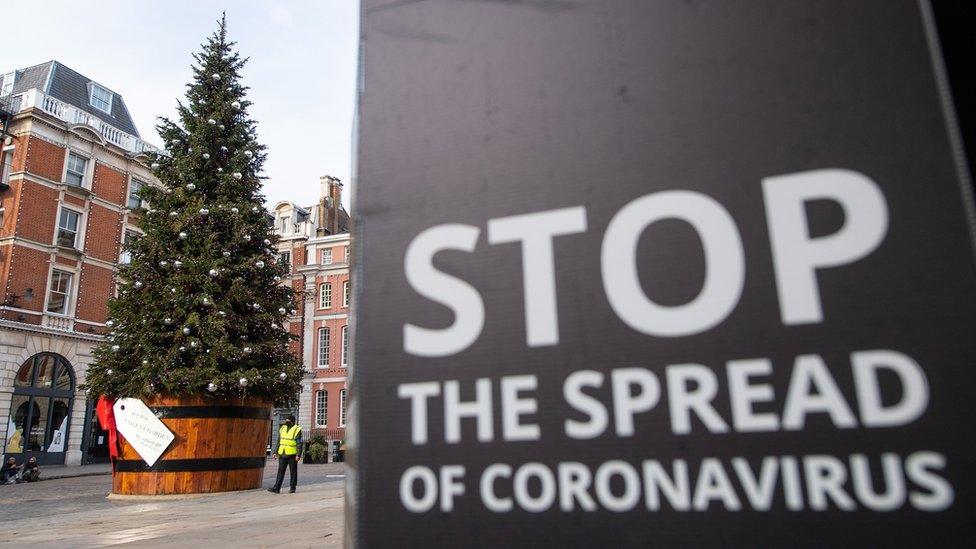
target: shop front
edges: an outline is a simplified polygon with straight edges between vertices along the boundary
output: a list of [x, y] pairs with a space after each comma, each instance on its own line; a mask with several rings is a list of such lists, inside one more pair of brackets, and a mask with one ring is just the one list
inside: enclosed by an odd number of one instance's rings
[[6, 457], [15, 457], [20, 464], [33, 456], [41, 465], [64, 464], [73, 403], [75, 394], [75, 374], [71, 364], [61, 355], [49, 352], [41, 352], [30, 357], [21, 365], [15, 378], [7, 423], [4, 453]]

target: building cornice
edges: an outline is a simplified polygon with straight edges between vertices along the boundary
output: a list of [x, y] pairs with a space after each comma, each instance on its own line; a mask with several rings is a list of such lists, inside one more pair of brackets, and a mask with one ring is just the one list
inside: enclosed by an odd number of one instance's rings
[[[71, 331], [65, 331], [34, 324], [15, 321], [4, 319], [0, 319], [0, 329], [6, 329], [20, 332], [24, 332], [50, 336], [63, 337], [67, 338], [93, 342], [99, 342], [104, 341], [105, 337], [97, 334], [88, 334]], [[0, 307], [3, 309], [7, 307]]]

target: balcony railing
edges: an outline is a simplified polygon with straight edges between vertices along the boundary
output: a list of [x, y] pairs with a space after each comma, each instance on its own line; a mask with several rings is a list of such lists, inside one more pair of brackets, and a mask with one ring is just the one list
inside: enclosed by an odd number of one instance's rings
[[32, 108], [36, 108], [70, 124], [82, 124], [89, 127], [99, 134], [107, 141], [125, 150], [133, 153], [152, 152], [162, 152], [156, 147], [105, 122], [92, 114], [47, 95], [37, 89], [32, 89], [17, 95], [12, 96], [10, 108], [15, 113]]
[[43, 326], [53, 329], [63, 331], [74, 331], [74, 319], [69, 317], [56, 316], [47, 314], [44, 314], [42, 322]]

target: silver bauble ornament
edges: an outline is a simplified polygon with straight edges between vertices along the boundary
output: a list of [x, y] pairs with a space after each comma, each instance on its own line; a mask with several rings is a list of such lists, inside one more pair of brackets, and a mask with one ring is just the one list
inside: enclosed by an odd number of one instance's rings
[[208, 215], [210, 212], [210, 210], [206, 208], [201, 208], [198, 212], [202, 215]]
[[255, 262], [255, 266], [258, 268], [262, 268], [265, 266], [265, 262], [261, 260], [259, 260]]
[[248, 242], [250, 241], [252, 237], [249, 235], [244, 235], [243, 238], [244, 241]]
[[212, 303], [209, 298], [205, 297], [202, 300], [202, 304], [205, 306], [210, 306]]
[[234, 109], [240, 109], [241, 107], [241, 106], [240, 102], [236, 101], [235, 101], [231, 104]]
[[196, 185], [193, 183], [189, 183], [186, 185], [186, 189], [190, 191], [194, 191], [196, 189]]
[[186, 350], [187, 350], [185, 346], [181, 346], [180, 348], [179, 346], [179, 351], [182, 352], [186, 352]]
[[248, 383], [248, 381], [246, 377], [241, 377], [238, 382], [241, 387], [246, 387]]
[[253, 153], [250, 151], [245, 151], [244, 154], [248, 159], [251, 159], [253, 157]]
[[160, 164], [155, 162], [151, 164], [151, 168], [156, 169], [158, 169], [160, 166]]
[[222, 310], [220, 311], [218, 311], [219, 316], [224, 317], [226, 316], [226, 312]]
[[212, 277], [214, 277], [218, 276], [219, 272], [215, 269], [210, 269], [209, 271], [209, 275]]
[[168, 264], [168, 262], [164, 260], [162, 260], [158, 263], [160, 267], [166, 267]]
[[135, 281], [133, 285], [137, 290], [143, 286], [143, 282], [141, 281]]
[[233, 175], [233, 177], [237, 180], [241, 180], [243, 176], [240, 172], [235, 172]]
[[174, 322], [173, 321], [171, 318], [167, 317], [165, 318], [164, 319], [164, 324], [169, 325], [170, 325]]
[[209, 153], [205, 153], [201, 156], [206, 160], [210, 158], [210, 154]]
[[298, 312], [294, 309], [291, 309], [290, 312], [291, 315], [296, 315], [297, 313]]
[[223, 168], [219, 167], [218, 167], [216, 171], [219, 173], [223, 173]]
[[175, 211], [173, 211], [169, 213], [169, 217], [174, 218], [178, 217], [179, 213]]
[[191, 329], [188, 327], [184, 327], [182, 330], [182, 331], [185, 335], [189, 335], [191, 333]]
[[198, 342], [194, 340], [195, 341], [191, 341], [190, 344], [191, 347], [194, 348], [198, 347], [199, 343]]
[[225, 126], [222, 124], [221, 123], [218, 127], [221, 131], [225, 130]]
[[225, 153], [228, 152], [228, 148], [226, 146], [222, 146], [221, 145], [220, 150]]
[[216, 120], [211, 118], [212, 119], [208, 119], [208, 124], [211, 125], [216, 125]]
[[171, 293], [173, 294], [177, 293], [177, 289], [175, 287], [171, 287], [170, 290]]
[[257, 206], [253, 206], [251, 209], [252, 212], [255, 213], [259, 212], [260, 210]]
[[178, 260], [177, 260], [173, 262], [174, 267], [179, 268], [183, 266], [183, 262]]
[[261, 308], [260, 304], [256, 303], [253, 303], [252, 306], [253, 309], [256, 310], [260, 310]]
[[112, 345], [111, 349], [114, 351], [116, 351], [120, 350], [120, 346], [118, 345]]
[[233, 207], [232, 206], [231, 211], [233, 214], [237, 214], [239, 213], [239, 209], [237, 207]]
[[142, 362], [143, 365], [148, 365], [149, 362], [148, 359], [143, 359]]
[[216, 73], [213, 73], [211, 76], [212, 79], [216, 81], [220, 81], [221, 79], [221, 78], [220, 74]]
[[104, 372], [108, 375], [112, 375], [113, 373], [113, 369], [109, 368]]
[[287, 310], [284, 308], [279, 308], [278, 310], [279, 314], [283, 314], [282, 315], [286, 314]]
[[178, 235], [178, 237], [182, 240], [187, 238], [188, 236], [189, 235], [185, 232], [180, 232]]
[[281, 277], [277, 275], [273, 277], [275, 282], [280, 282], [281, 278]]
[[287, 379], [287, 375], [285, 372], [281, 372], [278, 377], [281, 381], [285, 381]]
[[228, 257], [232, 254], [228, 251], [223, 251], [222, 254], [224, 257]]
[[215, 392], [217, 389], [217, 385], [211, 382], [212, 383], [208, 383], [207, 388], [208, 391], [211, 392]]
[[110, 328], [114, 326], [115, 324], [116, 323], [112, 320], [107, 320], [106, 322], [106, 326]]
[[243, 352], [245, 353], [249, 353], [252, 351], [251, 347], [247, 347], [247, 346], [243, 348]]

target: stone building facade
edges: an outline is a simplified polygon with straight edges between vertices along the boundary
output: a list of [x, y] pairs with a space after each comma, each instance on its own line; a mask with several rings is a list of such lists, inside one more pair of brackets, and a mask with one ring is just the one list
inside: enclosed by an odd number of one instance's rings
[[118, 263], [127, 261], [120, 244], [140, 233], [135, 224], [143, 205], [134, 194], [142, 185], [158, 184], [145, 163], [154, 147], [141, 139], [119, 94], [55, 61], [0, 74], [0, 114], [3, 124], [0, 194], [0, 292], [0, 424], [0, 443], [5, 456], [36, 457], [41, 463], [74, 465], [107, 459], [106, 437], [93, 419], [93, 404], [80, 389], [92, 357], [92, 348], [106, 333], [107, 301], [115, 292], [114, 276]]
[[342, 183], [336, 178], [324, 175], [320, 180], [320, 200], [314, 206], [302, 207], [290, 202], [280, 202], [270, 211], [275, 230], [279, 237], [279, 261], [290, 265], [290, 275], [284, 282], [302, 295], [288, 324], [289, 331], [297, 337], [292, 350], [301, 357], [307, 373], [298, 400], [297, 420], [308, 438], [322, 436], [329, 444], [330, 458], [334, 460], [345, 436], [348, 388], [347, 368], [351, 346], [348, 328], [351, 293], [349, 271], [350, 250], [349, 217], [341, 202]]

